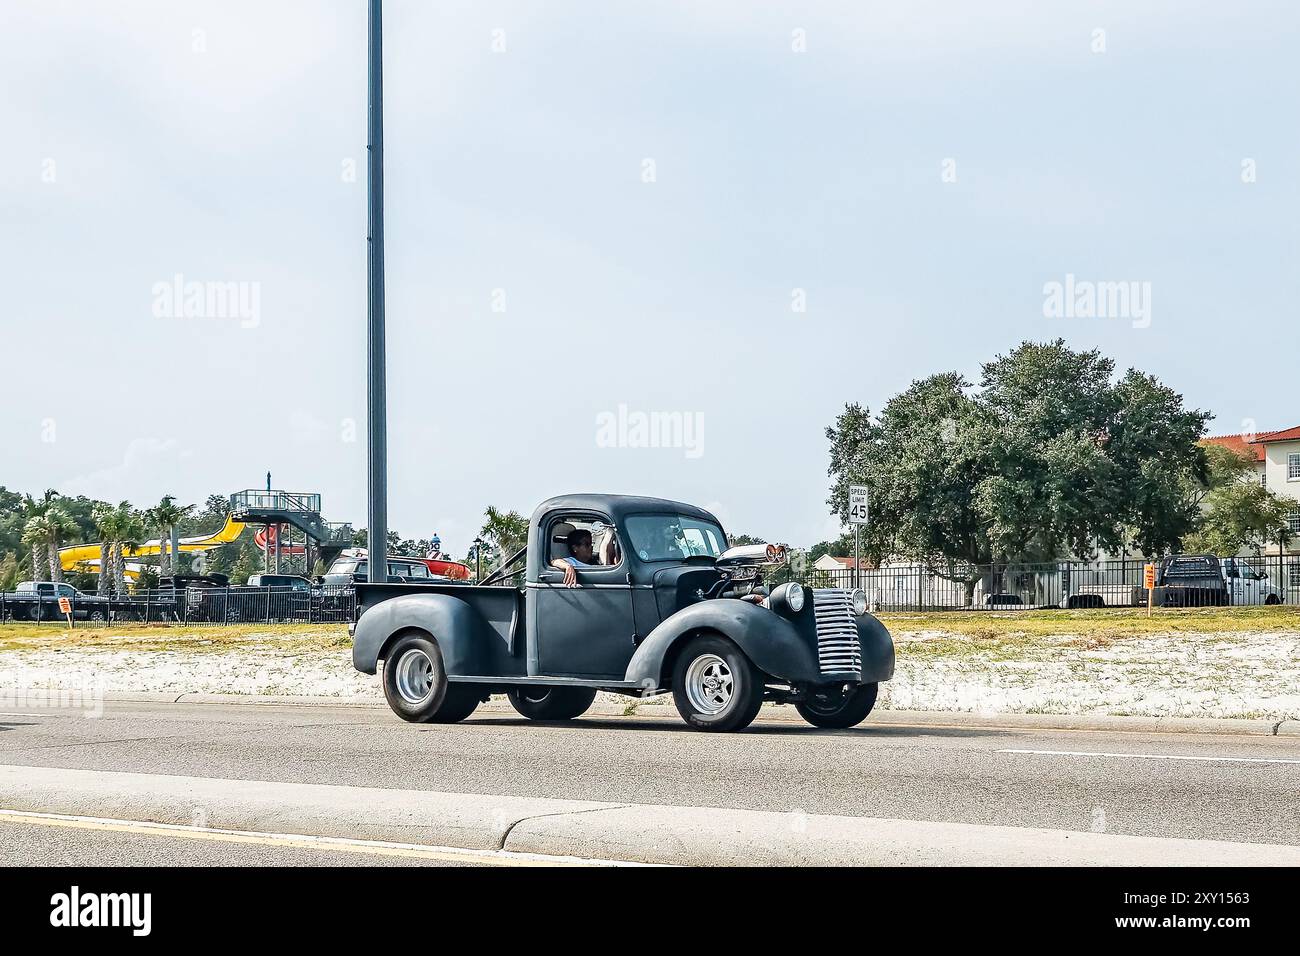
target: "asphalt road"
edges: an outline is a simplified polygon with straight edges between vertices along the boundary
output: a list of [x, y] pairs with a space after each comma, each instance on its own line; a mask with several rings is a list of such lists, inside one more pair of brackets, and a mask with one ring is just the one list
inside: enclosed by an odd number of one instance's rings
[[[407, 724], [375, 707], [110, 702], [97, 720], [62, 710], [0, 713], [0, 764], [691, 807], [728, 808], [1026, 827], [1189, 839], [1300, 845], [1300, 737], [1234, 736], [886, 725], [870, 721], [851, 731], [823, 731], [788, 721], [760, 721], [743, 734], [711, 735], [685, 730], [670, 708], [664, 718], [586, 718], [563, 725], [540, 725], [495, 713], [452, 726]], [[26, 824], [0, 823], [0, 862], [72, 862], [97, 857], [83, 840], [100, 841], [124, 858], [165, 862], [236, 858], [259, 862], [378, 862], [316, 849], [206, 844], [147, 834], [95, 833], [90, 838], [36, 825], [40, 839], [8, 840], [31, 831]]]

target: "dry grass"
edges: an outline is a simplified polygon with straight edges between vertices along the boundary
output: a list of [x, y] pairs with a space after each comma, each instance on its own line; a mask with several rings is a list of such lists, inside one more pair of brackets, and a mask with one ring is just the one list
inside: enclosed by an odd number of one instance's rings
[[[957, 656], [978, 651], [1006, 659], [1038, 650], [1066, 647], [1100, 648], [1127, 639], [1158, 635], [1185, 635], [1231, 642], [1234, 635], [1248, 633], [1300, 633], [1300, 608], [1286, 606], [1173, 610], [1157, 610], [1148, 619], [1145, 609], [1043, 610], [1008, 612], [880, 613], [879, 617], [900, 644], [900, 653], [923, 656]], [[268, 643], [290, 652], [333, 651], [351, 647], [345, 624], [208, 625], [196, 626], [145, 624], [78, 625], [17, 623], [0, 625], [0, 650], [70, 649], [229, 651]]]
[[876, 616], [894, 633], [938, 631], [977, 639], [1016, 636], [1024, 637], [1070, 635], [1110, 638], [1179, 633], [1286, 632], [1300, 631], [1300, 608], [1284, 606], [1188, 609], [1155, 609], [1148, 618], [1146, 609], [1049, 610], [1028, 610], [1012, 612], [953, 611], [928, 613], [882, 613]]
[[206, 625], [202, 626], [131, 624], [86, 625], [81, 623], [69, 630], [66, 624], [42, 624], [22, 623], [0, 625], [0, 652], [11, 650], [71, 650], [174, 651], [181, 650], [204, 653], [239, 650], [250, 646], [271, 644], [287, 652], [333, 651], [351, 647], [345, 624]]
[[1294, 635], [1300, 632], [1300, 607], [1244, 607], [1240, 608], [1155, 609], [1149, 618], [1145, 609], [1051, 610], [988, 613], [984, 612], [897, 613], [878, 615], [894, 635], [900, 657], [925, 658], [957, 658], [977, 655], [989, 661], [1029, 661], [1069, 650], [1098, 650], [1149, 637], [1183, 637], [1196, 643], [1225, 645], [1270, 633]]

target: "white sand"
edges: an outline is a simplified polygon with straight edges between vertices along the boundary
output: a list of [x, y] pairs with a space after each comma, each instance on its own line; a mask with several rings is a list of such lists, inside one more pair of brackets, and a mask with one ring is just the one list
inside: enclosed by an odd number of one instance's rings
[[[1005, 659], [1006, 649], [984, 649], [973, 641], [959, 653], [929, 656], [908, 652], [922, 642], [955, 638], [942, 632], [897, 632], [898, 658], [896, 677], [883, 686], [880, 707], [918, 710], [1089, 715], [1300, 718], [1300, 633], [1177, 634], [1126, 638], [1095, 649], [1082, 648], [1063, 638], [1040, 641], [1014, 659]], [[135, 651], [108, 647], [0, 651], [0, 690], [29, 688], [266, 695], [320, 696], [348, 700], [380, 698], [378, 678], [355, 672], [347, 650], [298, 652], [269, 641], [241, 643], [230, 650]], [[641, 706], [670, 703], [671, 696], [645, 701]]]

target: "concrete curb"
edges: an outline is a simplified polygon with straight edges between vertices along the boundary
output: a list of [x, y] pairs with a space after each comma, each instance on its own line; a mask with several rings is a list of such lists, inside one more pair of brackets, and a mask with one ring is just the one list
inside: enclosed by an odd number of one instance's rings
[[[883, 726], [1033, 730], [1105, 731], [1153, 734], [1203, 734], [1257, 736], [1300, 736], [1300, 719], [1288, 717], [1250, 718], [1216, 718], [1030, 714], [1010, 713], [996, 714], [878, 709], [861, 727]], [[388, 709], [383, 698], [354, 698], [129, 691], [104, 693], [104, 703], [205, 704]], [[628, 699], [627, 705], [596, 700], [587, 716], [636, 720], [680, 720], [669, 694], [647, 700]], [[804, 724], [794, 707], [786, 705], [764, 704], [758, 720]], [[59, 690], [27, 689], [17, 692], [0, 689], [0, 709], [6, 697], [19, 693], [22, 699], [37, 707], [59, 698]], [[481, 706], [475, 714], [518, 716], [506, 700], [495, 699]], [[624, 713], [629, 704], [636, 708], [632, 713]]]
[[1300, 846], [1255, 844], [1144, 837], [1074, 831], [713, 808], [640, 805], [98, 771], [41, 767], [0, 766], [0, 812], [31, 812], [218, 829], [384, 841], [475, 850], [496, 850], [613, 861], [689, 865], [961, 865], [1300, 866]]

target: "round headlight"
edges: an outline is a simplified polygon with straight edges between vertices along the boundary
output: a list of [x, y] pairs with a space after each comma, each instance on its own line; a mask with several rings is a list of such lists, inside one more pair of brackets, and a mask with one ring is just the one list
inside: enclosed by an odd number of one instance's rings
[[868, 610], [868, 606], [867, 595], [863, 589], [859, 588], [853, 590], [850, 596], [852, 610], [855, 616], [860, 616], [865, 615]]
[[798, 613], [801, 611], [805, 603], [806, 592], [802, 585], [795, 583], [791, 583], [787, 585], [786, 594], [786, 601], [791, 611]]

